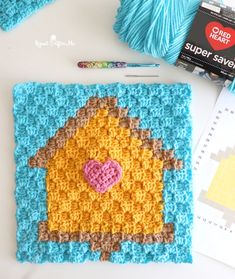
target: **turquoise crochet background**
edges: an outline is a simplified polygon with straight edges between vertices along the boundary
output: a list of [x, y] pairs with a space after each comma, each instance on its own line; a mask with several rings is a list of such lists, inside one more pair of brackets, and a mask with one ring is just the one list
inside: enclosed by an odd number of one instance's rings
[[188, 263], [192, 262], [191, 247], [191, 232], [193, 216], [192, 209], [192, 187], [191, 182], [192, 178], [191, 163], [191, 118], [190, 114], [191, 92], [190, 86], [185, 84], [176, 84], [172, 85], [156, 84], [149, 85], [141, 84], [129, 85], [117, 84], [87, 86], [76, 84], [70, 84], [66, 85], [54, 83], [45, 84], [35, 83], [17, 84], [14, 89], [14, 104], [15, 136], [16, 146], [15, 150], [16, 172], [16, 187], [15, 194], [17, 206], [16, 216], [17, 220], [17, 259], [21, 262], [31, 262], [35, 263], [54, 262], [58, 263], [69, 262], [99, 261], [100, 252], [91, 252], [89, 243], [80, 243], [76, 242], [64, 243], [49, 242], [45, 243], [38, 241], [38, 221], [47, 220], [45, 176], [47, 172], [43, 169], [34, 169], [27, 167], [28, 159], [35, 154], [38, 149], [46, 144], [47, 140], [54, 135], [58, 128], [63, 126], [69, 117], [75, 116], [76, 111], [85, 105], [90, 96], [114, 96], [118, 97], [118, 106], [129, 107], [129, 116], [141, 118], [140, 128], [152, 130], [152, 138], [162, 138], [166, 149], [175, 149], [176, 157], [184, 160], [184, 168], [180, 171], [165, 171], [164, 176], [164, 199], [165, 203], [164, 212], [166, 223], [173, 222], [175, 229], [175, 241], [171, 244], [140, 244], [132, 242], [122, 242], [120, 252], [112, 252], [110, 261], [116, 263], [132, 263], [163, 262]]
[[0, 0], [0, 27], [5, 31], [9, 31], [23, 21], [23, 20], [31, 15], [39, 9], [43, 7], [47, 4], [52, 2], [55, 0]]

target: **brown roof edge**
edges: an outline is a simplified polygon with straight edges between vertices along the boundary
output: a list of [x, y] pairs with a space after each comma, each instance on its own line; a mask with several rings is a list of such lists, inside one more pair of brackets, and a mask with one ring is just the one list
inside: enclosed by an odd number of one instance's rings
[[131, 131], [131, 136], [142, 140], [143, 143], [141, 148], [153, 149], [153, 157], [164, 161], [164, 169], [178, 169], [182, 168], [182, 162], [174, 158], [174, 150], [162, 150], [162, 141], [158, 139], [150, 139], [151, 134], [151, 130], [143, 130], [139, 128], [140, 119], [128, 117], [128, 108], [123, 108], [117, 107], [117, 97], [104, 97], [106, 98], [91, 97], [87, 102], [85, 106], [78, 110], [74, 118], [69, 118], [63, 127], [58, 129], [56, 133], [53, 137], [49, 139], [45, 147], [40, 148], [35, 155], [29, 159], [28, 163], [30, 167], [35, 168], [46, 168], [47, 162], [54, 157], [58, 149], [63, 148], [68, 140], [73, 137], [78, 129], [84, 127], [88, 122], [90, 118], [94, 117], [99, 109], [106, 109], [109, 111], [109, 115], [113, 117], [120, 118], [119, 125], [120, 127], [129, 128]]

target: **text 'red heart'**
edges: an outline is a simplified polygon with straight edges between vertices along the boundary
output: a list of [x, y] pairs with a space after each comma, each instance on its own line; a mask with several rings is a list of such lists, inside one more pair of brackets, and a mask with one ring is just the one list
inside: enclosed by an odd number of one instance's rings
[[120, 165], [114, 160], [108, 160], [104, 163], [94, 160], [89, 160], [85, 165], [83, 169], [85, 178], [90, 185], [96, 192], [103, 193], [107, 192], [110, 189], [116, 184], [120, 181], [122, 174], [122, 169]]
[[205, 29], [207, 39], [211, 46], [215, 51], [217, 51], [229, 48], [235, 45], [235, 31], [234, 29], [229, 27], [225, 27], [221, 24], [219, 22], [213, 21], [214, 22], [210, 22], [206, 27], [206, 31]]

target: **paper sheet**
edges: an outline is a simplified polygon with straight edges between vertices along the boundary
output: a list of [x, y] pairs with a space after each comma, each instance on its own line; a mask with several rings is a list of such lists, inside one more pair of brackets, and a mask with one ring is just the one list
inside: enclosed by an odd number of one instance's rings
[[195, 154], [194, 167], [195, 205], [194, 246], [194, 250], [223, 262], [231, 266], [235, 267], [235, 192], [235, 96], [225, 88], [219, 97], [210, 122], [201, 139]]

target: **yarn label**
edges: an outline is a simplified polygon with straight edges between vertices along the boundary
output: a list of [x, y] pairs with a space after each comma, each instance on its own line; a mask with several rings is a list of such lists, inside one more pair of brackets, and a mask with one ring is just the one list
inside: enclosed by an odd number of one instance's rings
[[191, 30], [183, 47], [179, 57], [176, 63], [177, 66], [214, 82], [219, 85], [229, 85], [235, 77], [235, 11], [233, 8], [211, 1], [204, 0], [201, 4], [193, 23]]

